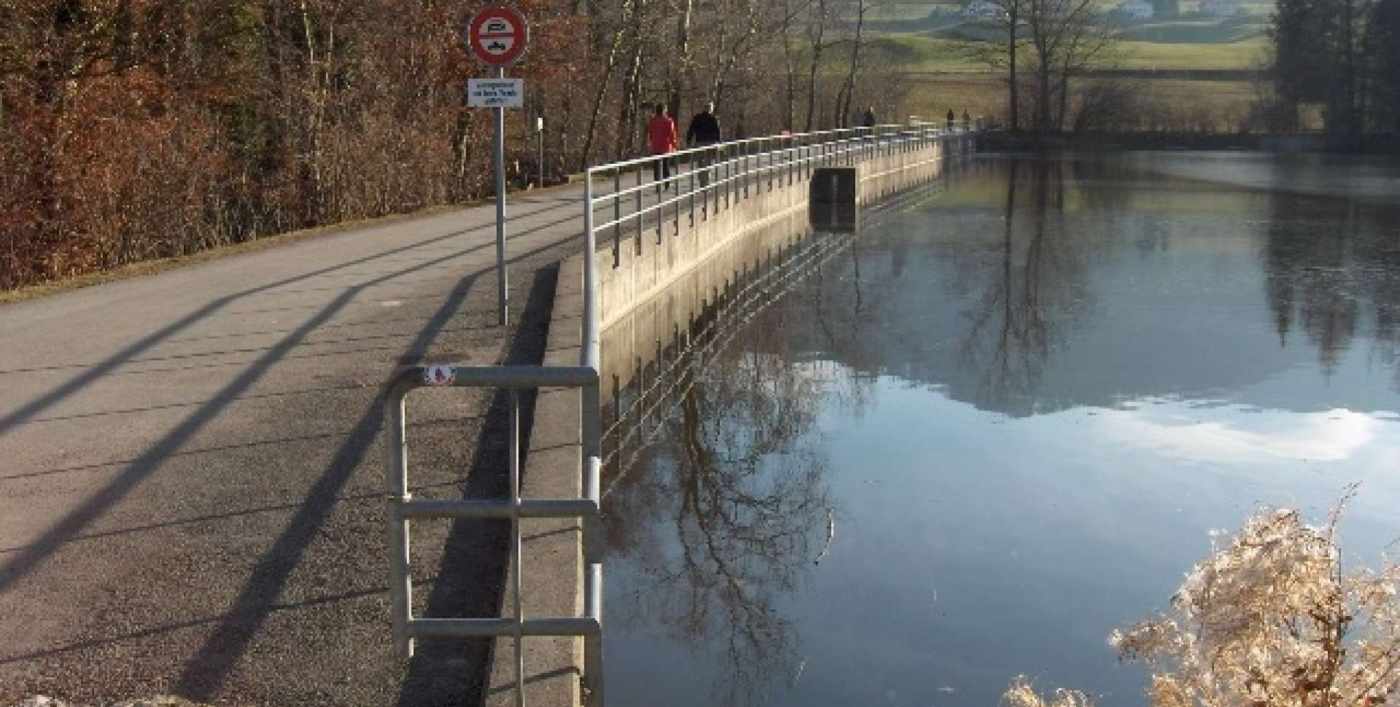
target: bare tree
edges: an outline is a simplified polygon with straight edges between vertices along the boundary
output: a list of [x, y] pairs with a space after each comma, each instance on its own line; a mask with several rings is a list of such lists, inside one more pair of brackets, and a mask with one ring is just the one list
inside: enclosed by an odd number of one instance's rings
[[1007, 74], [1008, 102], [1007, 106], [1009, 127], [1013, 131], [1018, 131], [1020, 127], [1019, 111], [1020, 105], [1018, 63], [1018, 54], [1025, 41], [1022, 31], [1026, 25], [1025, 14], [1026, 6], [1033, 0], [988, 0], [997, 11], [994, 22], [1005, 35], [1005, 45], [986, 44], [978, 43], [974, 53], [994, 69], [1005, 67]]
[[[1033, 69], [1035, 81], [1035, 111], [1034, 126], [1040, 134], [1059, 128], [1058, 119], [1063, 117], [1063, 107], [1067, 104], [1071, 78], [1105, 55], [1112, 43], [1112, 34], [1099, 15], [1096, 0], [1026, 0], [1026, 17], [1029, 45], [1033, 50]], [[1057, 105], [1062, 109], [1055, 111]]]
[[807, 30], [811, 54], [808, 80], [806, 117], [804, 124], [804, 132], [813, 131], [817, 100], [817, 79], [825, 46], [825, 35], [830, 17], [828, 11], [828, 0], [816, 0], [815, 13], [810, 15]]
[[851, 114], [853, 97], [857, 75], [860, 65], [860, 59], [863, 42], [863, 32], [866, 16], [871, 3], [867, 0], [854, 0], [855, 5], [856, 21], [851, 42], [851, 52], [844, 81], [836, 99], [836, 114], [834, 124], [838, 127], [848, 127]]

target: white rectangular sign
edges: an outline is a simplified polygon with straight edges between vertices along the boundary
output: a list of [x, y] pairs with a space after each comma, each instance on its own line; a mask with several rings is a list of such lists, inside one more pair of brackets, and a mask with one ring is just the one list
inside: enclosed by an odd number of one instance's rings
[[470, 107], [483, 108], [521, 108], [523, 104], [523, 79], [468, 79], [468, 103]]

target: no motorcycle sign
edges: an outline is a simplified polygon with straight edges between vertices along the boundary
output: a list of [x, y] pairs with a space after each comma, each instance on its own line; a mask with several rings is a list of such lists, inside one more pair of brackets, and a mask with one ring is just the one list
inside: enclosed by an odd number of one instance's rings
[[496, 245], [498, 284], [499, 322], [504, 327], [508, 322], [508, 304], [509, 292], [505, 253], [506, 235], [506, 191], [504, 134], [506, 108], [520, 108], [523, 104], [523, 80], [506, 78], [506, 67], [518, 60], [528, 45], [528, 27], [525, 17], [513, 7], [499, 6], [484, 7], [468, 21], [464, 37], [467, 49], [481, 62], [496, 69], [495, 79], [470, 79], [468, 83], [468, 104], [473, 107], [489, 108], [495, 111], [494, 157], [496, 189]]
[[524, 52], [528, 43], [528, 26], [523, 15], [513, 8], [506, 6], [489, 6], [476, 14], [468, 23], [466, 41], [467, 47], [478, 60], [490, 66], [502, 67], [514, 63]]

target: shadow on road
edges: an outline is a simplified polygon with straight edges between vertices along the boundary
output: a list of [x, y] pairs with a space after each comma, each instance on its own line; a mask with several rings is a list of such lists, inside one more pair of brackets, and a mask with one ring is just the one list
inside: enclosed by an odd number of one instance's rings
[[[60, 519], [31, 544], [0, 567], [0, 593], [9, 589], [15, 582], [33, 572], [65, 542], [75, 536], [115, 504], [122, 500], [232, 403], [242, 398], [274, 365], [287, 358], [309, 336], [355, 300], [364, 289], [432, 267], [473, 252], [491, 248], [495, 244], [483, 244], [413, 265], [349, 288], [273, 346], [262, 353], [221, 390], [130, 463], [119, 475]], [[113, 371], [141, 353], [241, 297], [395, 253], [463, 235], [459, 232], [433, 239], [221, 298], [179, 321], [152, 334], [0, 420], [0, 435]], [[410, 360], [420, 355], [447, 326], [451, 314], [461, 307], [476, 279], [494, 268], [482, 268], [465, 277], [398, 360]], [[379, 421], [377, 407], [350, 432], [352, 442], [340, 451], [349, 452], [357, 437], [367, 430], [371, 437]], [[575, 238], [572, 234], [510, 258], [511, 265], [554, 249]], [[518, 232], [515, 239], [571, 219], [565, 219]], [[313, 493], [322, 492], [319, 482]]]
[[[509, 545], [509, 521], [459, 520], [454, 523], [446, 543], [438, 577], [434, 580], [424, 615], [435, 617], [495, 617], [500, 615]], [[405, 707], [429, 704], [477, 705], [483, 702], [494, 640], [475, 639], [467, 641], [419, 642], [401, 690], [398, 704]], [[505, 391], [495, 391], [474, 451], [464, 496], [468, 498], [507, 498], [509, 493], [508, 466], [509, 396]], [[558, 270], [556, 266], [536, 271], [518, 330], [505, 357], [508, 364], [539, 364], [543, 361]], [[520, 394], [521, 467], [525, 468], [536, 397], [532, 391]]]
[[[319, 529], [332, 511], [350, 477], [363, 462], [381, 427], [383, 408], [382, 395], [377, 395], [359, 420], [272, 547], [257, 564], [224, 620], [187, 663], [175, 685], [175, 691], [197, 701], [207, 701], [216, 695], [235, 664], [245, 652]], [[486, 270], [480, 270], [467, 276], [459, 286], [454, 288], [419, 334], [403, 351], [403, 359], [422, 358], [439, 331], [447, 326], [458, 312], [475, 283]], [[492, 418], [488, 415], [482, 442], [498, 442], [499, 430], [491, 429]], [[472, 480], [491, 475], [475, 471], [487, 466], [478, 451], [478, 463], [473, 465]], [[522, 326], [516, 340], [530, 332], [528, 326]], [[526, 315], [536, 299], [532, 291]], [[513, 360], [520, 353], [512, 349], [508, 354]]]

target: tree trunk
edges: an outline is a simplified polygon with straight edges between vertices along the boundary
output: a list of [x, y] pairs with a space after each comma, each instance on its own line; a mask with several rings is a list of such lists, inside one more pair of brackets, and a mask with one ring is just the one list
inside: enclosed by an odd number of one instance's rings
[[817, 92], [816, 88], [818, 71], [824, 46], [824, 35], [827, 18], [826, 5], [826, 0], [817, 0], [818, 14], [816, 21], [815, 31], [808, 29], [812, 40], [812, 55], [808, 81], [807, 107], [804, 132], [812, 132], [814, 125]]
[[694, 0], [682, 0], [683, 8], [677, 19], [676, 50], [679, 56], [679, 68], [668, 89], [668, 95], [671, 112], [678, 118], [683, 115], [683, 101], [687, 96], [692, 85], [693, 64], [690, 45], [691, 29], [694, 6]]
[[[622, 46], [623, 32], [618, 30], [614, 37], [609, 49], [603, 75], [598, 82], [597, 87], [581, 154], [579, 169], [582, 170], [588, 167], [596, 135], [596, 130], [603, 103], [616, 68], [618, 56]], [[620, 27], [626, 27], [634, 11], [634, 0], [624, 0], [620, 11], [621, 19]]]
[[644, 23], [646, 0], [637, 0], [637, 6], [633, 16], [631, 31], [632, 49], [627, 71], [625, 75], [623, 92], [620, 108], [615, 158], [620, 161], [630, 155], [635, 146], [636, 131], [633, 124], [636, 119], [644, 45], [642, 27]]
[[1017, 30], [1019, 19], [1020, 0], [1013, 0], [1010, 2], [1008, 40], [1009, 66], [1009, 120], [1011, 132], [1018, 132], [1020, 127], [1019, 118], [1019, 81], [1017, 73], [1017, 59], [1018, 39]]
[[795, 131], [795, 122], [797, 74], [797, 70], [791, 46], [791, 25], [794, 18], [790, 10], [790, 0], [783, 0], [783, 19], [781, 30], [785, 67], [785, 97], [784, 130]]
[[1061, 76], [1059, 84], [1058, 105], [1058, 109], [1055, 124], [1056, 130], [1063, 131], [1066, 121], [1066, 117], [1068, 108], [1070, 73], [1070, 69], [1065, 68]]
[[843, 128], [848, 127], [851, 114], [855, 81], [859, 66], [863, 26], [867, 8], [865, 0], [857, 0], [857, 10], [858, 14], [852, 50], [846, 78], [837, 100], [837, 126]]

